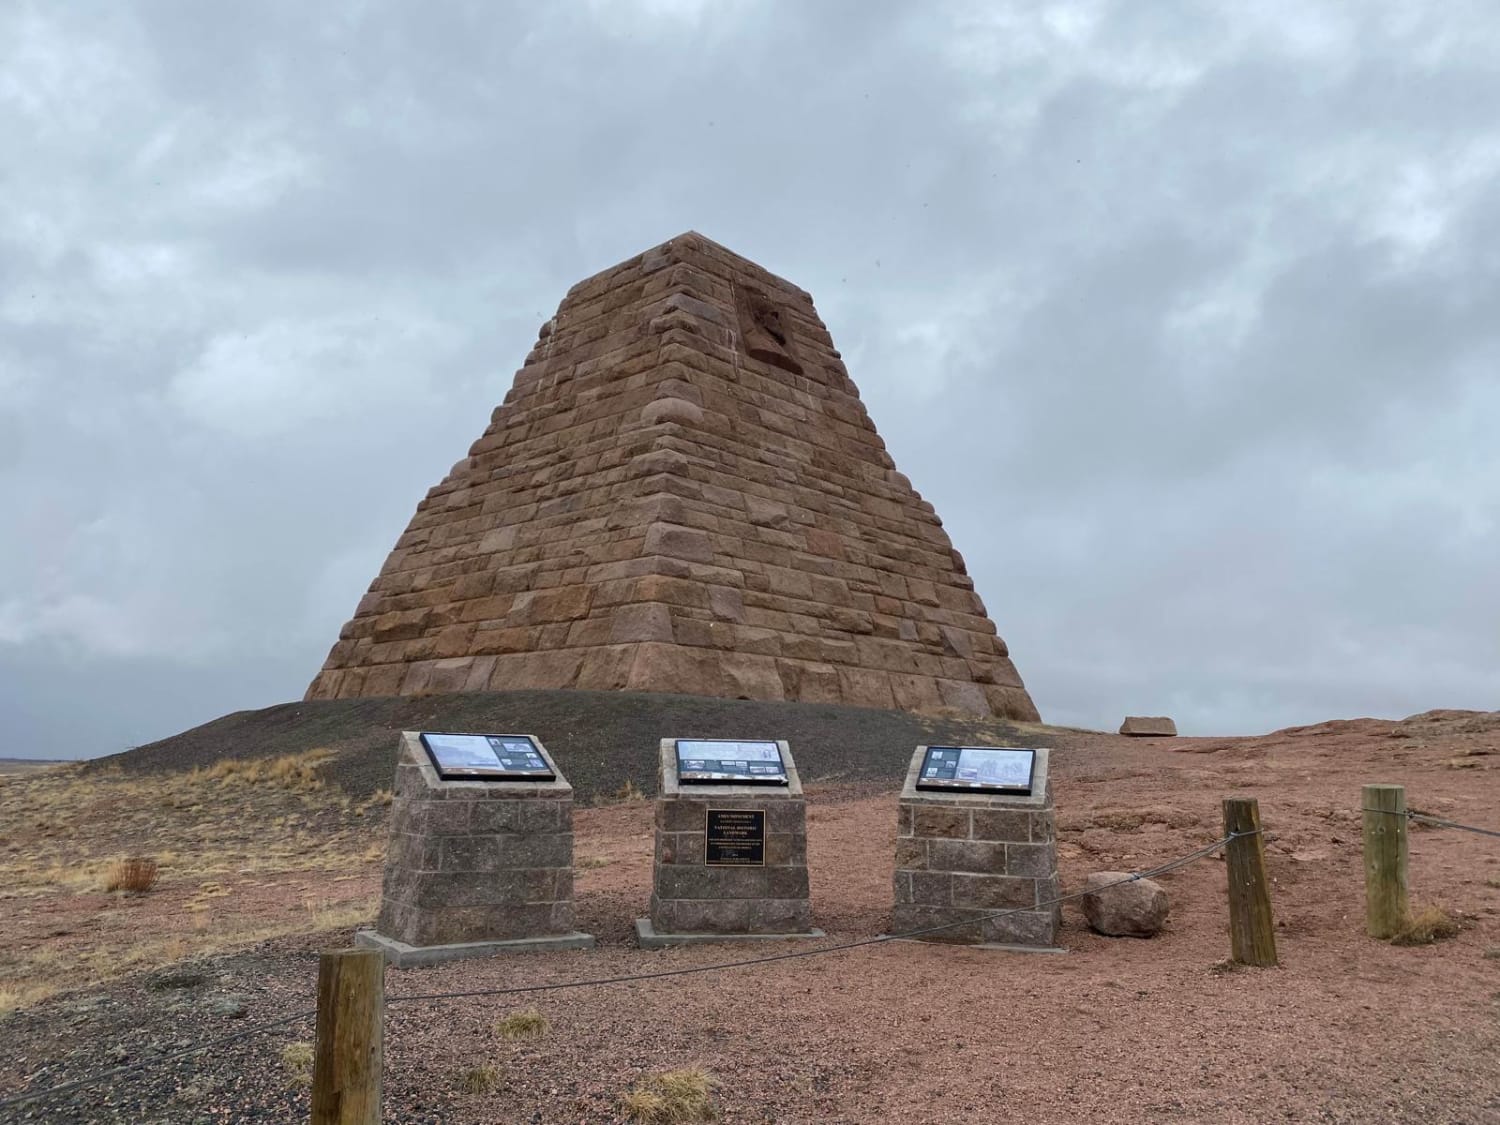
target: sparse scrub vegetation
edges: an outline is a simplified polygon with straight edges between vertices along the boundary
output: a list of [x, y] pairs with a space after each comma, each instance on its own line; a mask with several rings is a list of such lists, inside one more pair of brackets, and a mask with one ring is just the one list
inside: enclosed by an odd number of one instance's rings
[[116, 861], [110, 868], [105, 880], [105, 890], [109, 892], [122, 891], [139, 894], [149, 892], [156, 884], [159, 877], [159, 868], [156, 860], [148, 857], [134, 856]]
[[549, 1026], [548, 1022], [535, 1008], [512, 1013], [497, 1022], [495, 1026], [496, 1033], [504, 1039], [512, 1041], [534, 1040], [542, 1038], [546, 1033]]
[[281, 1054], [281, 1063], [295, 1085], [311, 1085], [314, 1059], [314, 1046], [309, 1042], [294, 1042], [283, 1047]]
[[712, 1121], [715, 1117], [712, 1096], [719, 1083], [713, 1075], [698, 1066], [647, 1076], [621, 1098], [621, 1106], [628, 1119], [641, 1125], [684, 1125], [688, 1123]]
[[1462, 924], [1438, 906], [1427, 906], [1412, 910], [1402, 926], [1391, 939], [1392, 944], [1400, 946], [1411, 946], [1428, 945], [1457, 936], [1462, 930]]
[[0, 1019], [10, 1012], [39, 1002], [56, 993], [59, 990], [49, 985], [18, 985], [11, 987], [0, 987]]
[[491, 1064], [483, 1064], [468, 1068], [461, 1073], [458, 1080], [458, 1086], [462, 1092], [472, 1095], [482, 1095], [492, 1093], [499, 1089], [503, 1080], [503, 1072], [499, 1067]]
[[201, 777], [211, 781], [247, 784], [268, 784], [295, 791], [321, 790], [324, 784], [320, 768], [336, 756], [333, 751], [326, 749], [314, 749], [303, 753], [270, 758], [248, 759], [226, 758], [205, 769], [193, 771], [189, 778]]
[[[355, 817], [343, 792], [310, 778], [306, 771], [329, 757], [326, 751], [291, 758], [293, 765], [231, 763], [218, 770], [141, 774], [68, 766], [11, 777], [0, 791], [0, 911], [26, 913], [30, 900], [52, 899], [72, 912], [88, 908], [99, 925], [88, 934], [60, 934], [57, 941], [18, 946], [0, 968], [0, 1007], [26, 1007], [58, 989], [91, 985], [187, 957], [220, 953], [291, 933], [349, 928], [372, 918], [385, 836]], [[154, 861], [155, 891], [132, 903], [102, 899], [108, 891], [138, 894]], [[263, 905], [266, 889], [280, 884], [293, 907], [268, 916]], [[386, 798], [378, 793], [365, 803], [379, 806]], [[141, 924], [160, 927], [143, 937]], [[102, 896], [90, 905], [76, 896]], [[137, 860], [130, 871], [121, 855]]]

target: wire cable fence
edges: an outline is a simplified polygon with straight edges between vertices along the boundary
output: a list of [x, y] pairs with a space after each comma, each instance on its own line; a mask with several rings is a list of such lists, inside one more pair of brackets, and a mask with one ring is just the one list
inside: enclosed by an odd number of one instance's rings
[[1500, 838], [1500, 831], [1461, 823], [1410, 810], [1398, 810], [1380, 809], [1362, 806], [1361, 811], [1367, 813], [1373, 813], [1392, 816], [1401, 816], [1409, 820], [1439, 828], [1460, 830], [1492, 838]]
[[[1217, 852], [1235, 840], [1263, 834], [1258, 830], [1231, 832], [1184, 855], [1092, 890], [1068, 893], [1034, 905], [978, 915], [958, 921], [804, 950], [651, 972], [513, 987], [386, 996], [385, 1004], [408, 1003], [541, 993], [642, 982], [740, 969], [843, 952], [922, 937], [954, 929], [999, 920], [1015, 914], [1056, 906], [1093, 894], [1176, 871]], [[155, 1058], [118, 1066], [93, 1075], [35, 1091], [0, 1099], [0, 1112], [67, 1095], [138, 1072], [164, 1066], [201, 1053], [258, 1036], [315, 1016], [316, 1009], [298, 1012]]]

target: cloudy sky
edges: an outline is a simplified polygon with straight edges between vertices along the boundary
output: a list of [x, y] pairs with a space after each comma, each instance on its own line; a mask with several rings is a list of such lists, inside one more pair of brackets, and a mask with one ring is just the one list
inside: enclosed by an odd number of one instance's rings
[[0, 710], [10, 755], [89, 755], [148, 741], [226, 712], [298, 698], [421, 496], [482, 431], [544, 320], [574, 281], [693, 228], [811, 290], [898, 465], [938, 508], [1047, 720], [1112, 728], [1124, 713], [1172, 713], [1185, 733], [1250, 733], [1329, 718], [1500, 706], [1500, 377], [1500, 28], [1490, 0], [1430, 2], [958, 2], [627, 0], [532, 3], [8, 3], [0, 5]]

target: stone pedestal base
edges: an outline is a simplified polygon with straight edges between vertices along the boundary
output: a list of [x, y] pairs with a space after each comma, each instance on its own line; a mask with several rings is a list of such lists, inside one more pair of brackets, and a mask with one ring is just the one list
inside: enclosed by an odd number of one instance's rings
[[575, 935], [573, 908], [572, 791], [538, 740], [537, 746], [558, 777], [553, 781], [452, 781], [439, 778], [416, 734], [407, 731], [403, 736], [397, 766], [381, 907], [375, 931], [400, 945], [418, 949], [556, 938]]
[[595, 938], [591, 935], [577, 932], [545, 937], [486, 942], [477, 942], [418, 947], [397, 941], [373, 931], [360, 931], [355, 934], [355, 947], [379, 950], [384, 953], [387, 964], [397, 969], [428, 966], [464, 959], [487, 957], [512, 953], [524, 953], [595, 948]]
[[[675, 739], [662, 741], [657, 805], [654, 881], [648, 920], [652, 934], [690, 937], [807, 936], [813, 933], [806, 854], [806, 805], [787, 743], [779, 743], [789, 782], [786, 787], [743, 785], [680, 785], [676, 776]], [[761, 814], [764, 828], [763, 863], [710, 864], [707, 827], [710, 810]]]
[[666, 948], [672, 946], [740, 942], [820, 939], [826, 937], [826, 933], [820, 929], [815, 928], [802, 932], [776, 933], [658, 933], [648, 918], [639, 918], [636, 923], [636, 932], [639, 946], [644, 949]]
[[918, 940], [1004, 947], [1055, 948], [1060, 918], [1054, 816], [1045, 749], [1037, 749], [1032, 796], [938, 792], [915, 789], [926, 746], [916, 753], [899, 804], [891, 934], [896, 937], [932, 927], [945, 928], [915, 936]]

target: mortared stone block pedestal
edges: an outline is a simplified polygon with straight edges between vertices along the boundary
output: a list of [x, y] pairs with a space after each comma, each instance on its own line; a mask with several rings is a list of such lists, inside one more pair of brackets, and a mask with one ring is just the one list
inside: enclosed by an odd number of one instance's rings
[[381, 907], [376, 930], [356, 933], [357, 946], [381, 949], [396, 968], [502, 953], [564, 948], [592, 948], [595, 939], [574, 929], [573, 882], [572, 789], [540, 741], [532, 739], [557, 777], [552, 781], [453, 781], [440, 779], [415, 732], [403, 732], [399, 750]]
[[1031, 796], [918, 790], [916, 786], [928, 747], [922, 746], [913, 757], [899, 801], [891, 935], [897, 936], [935, 926], [948, 927], [919, 937], [924, 941], [1055, 951], [1061, 906], [1048, 904], [1059, 896], [1054, 812], [1046, 749], [1037, 749]]
[[[778, 742], [788, 775], [788, 786], [682, 784], [678, 779], [675, 739], [665, 739], [660, 746], [655, 843], [654, 886], [648, 917], [637, 920], [637, 935], [642, 948], [710, 942], [824, 937], [823, 931], [813, 928], [806, 854], [806, 806], [801, 785], [787, 742]], [[763, 863], [710, 864], [707, 827], [710, 811], [762, 814], [751, 823], [763, 823]]]

